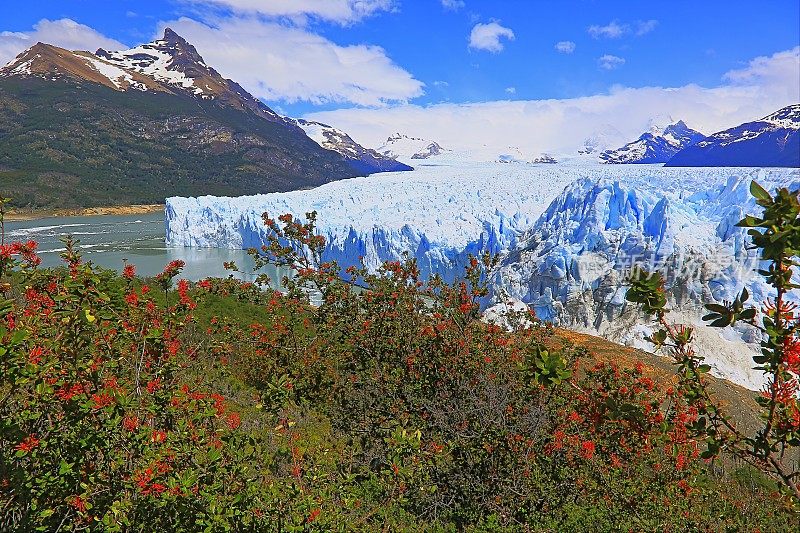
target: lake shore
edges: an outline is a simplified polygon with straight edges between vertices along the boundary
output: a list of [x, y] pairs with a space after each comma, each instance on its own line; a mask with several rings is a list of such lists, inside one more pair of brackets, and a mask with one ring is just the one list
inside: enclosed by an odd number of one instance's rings
[[152, 213], [164, 210], [164, 204], [140, 204], [138, 205], [114, 206], [68, 209], [42, 209], [20, 210], [11, 210], [5, 214], [5, 221], [23, 221], [34, 220], [57, 217], [80, 216], [126, 215], [143, 214]]

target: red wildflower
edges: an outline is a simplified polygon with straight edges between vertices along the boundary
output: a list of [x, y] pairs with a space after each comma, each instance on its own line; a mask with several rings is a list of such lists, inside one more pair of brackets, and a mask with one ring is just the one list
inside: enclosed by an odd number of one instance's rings
[[588, 460], [592, 458], [594, 454], [595, 450], [595, 444], [591, 441], [585, 441], [581, 443], [581, 447], [580, 454], [584, 459]]
[[134, 416], [126, 416], [122, 422], [123, 428], [131, 432], [136, 431], [139, 425], [139, 421], [138, 417]]
[[309, 516], [307, 520], [307, 523], [311, 523], [317, 519], [321, 512], [320, 508], [316, 508], [311, 511]]
[[44, 349], [40, 346], [35, 346], [31, 351], [29, 355], [29, 362], [33, 365], [38, 365], [41, 360], [44, 353]]
[[135, 274], [136, 270], [134, 265], [130, 264], [126, 264], [124, 267], [123, 272], [122, 274], [125, 279], [132, 280], [135, 276]]
[[82, 513], [86, 511], [86, 502], [79, 496], [75, 496], [68, 502], [73, 508]]
[[28, 452], [39, 446], [40, 440], [33, 435], [30, 435], [22, 441], [16, 445], [15, 449], [19, 451]]
[[154, 380], [152, 380], [147, 383], [146, 388], [148, 392], [148, 393], [152, 394], [158, 390], [161, 389], [162, 385], [161, 382], [161, 378], [157, 378]]
[[74, 384], [72, 385], [65, 385], [61, 388], [55, 392], [55, 396], [63, 401], [67, 401], [71, 400], [75, 396], [81, 394], [84, 392], [83, 386], [79, 384]]
[[91, 396], [91, 400], [93, 404], [92, 408], [96, 410], [109, 406], [115, 403], [114, 397], [106, 393], [96, 393]]
[[239, 427], [241, 423], [241, 416], [237, 413], [229, 413], [226, 419], [227, 426], [231, 429], [235, 429]]
[[787, 337], [784, 341], [783, 353], [784, 361], [789, 370], [797, 374], [800, 374], [800, 339], [792, 337]]
[[167, 433], [161, 430], [154, 430], [151, 435], [151, 440], [150, 438], [151, 443], [161, 443], [165, 441], [167, 437]]
[[125, 301], [129, 306], [134, 307], [138, 306], [139, 300], [139, 298], [137, 294], [133, 291], [129, 292], [131, 293], [126, 294], [125, 299]]

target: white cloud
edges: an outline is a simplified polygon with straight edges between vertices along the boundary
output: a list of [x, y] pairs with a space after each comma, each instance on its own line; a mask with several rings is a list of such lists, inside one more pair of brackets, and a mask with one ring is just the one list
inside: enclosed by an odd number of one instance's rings
[[4, 65], [14, 59], [17, 55], [38, 42], [43, 42], [71, 50], [86, 50], [93, 51], [101, 47], [109, 49], [118, 49], [127, 47], [118, 41], [107, 37], [87, 26], [70, 19], [65, 19], [53, 20], [43, 19], [36, 23], [31, 31], [19, 32], [12, 32], [6, 31], [0, 32], [0, 65]]
[[604, 26], [593, 25], [588, 27], [587, 31], [593, 38], [597, 39], [602, 37], [605, 38], [609, 38], [613, 39], [621, 37], [630, 30], [628, 24], [621, 24], [615, 20]]
[[[771, 56], [762, 56], [752, 59], [745, 68], [733, 70], [726, 73], [722, 78], [736, 85], [769, 84], [784, 85], [788, 88], [797, 86], [800, 79], [800, 46], [793, 49], [776, 53]], [[800, 87], [795, 93], [795, 101], [800, 102]]]
[[614, 55], [607, 54], [598, 58], [598, 64], [602, 69], [607, 70], [612, 70], [617, 68], [625, 64], [625, 59]]
[[658, 24], [658, 20], [653, 19], [645, 21], [639, 21], [637, 24], [636, 36], [641, 36], [651, 32], [655, 29]]
[[558, 52], [562, 53], [569, 54], [573, 53], [576, 48], [576, 44], [571, 41], [561, 41], [555, 44], [555, 48]]
[[505, 90], [506, 93], [511, 94], [511, 95], [516, 94], [516, 88], [514, 87], [507, 87]]
[[488, 51], [493, 53], [497, 53], [503, 50], [504, 45], [501, 39], [515, 40], [515, 34], [510, 28], [504, 27], [499, 22], [491, 22], [489, 23], [479, 23], [474, 26], [469, 37], [469, 47], [475, 49]]
[[443, 89], [449, 87], [449, 83], [447, 81], [437, 80], [432, 83], [435, 87]]
[[674, 88], [654, 87], [631, 88], [617, 87], [603, 94], [567, 99], [499, 101], [460, 104], [444, 103], [427, 106], [411, 105], [395, 106], [382, 109], [350, 109], [313, 113], [306, 117], [341, 127], [359, 142], [369, 146], [378, 146], [394, 131], [431, 139], [451, 148], [479, 151], [494, 147], [501, 151], [510, 146], [518, 146], [532, 157], [543, 152], [574, 154], [577, 147], [588, 137], [608, 124], [613, 124], [627, 140], [634, 140], [647, 129], [652, 116], [666, 115], [685, 120], [689, 126], [708, 134], [762, 117], [782, 107], [800, 101], [800, 47], [768, 57], [753, 59], [746, 68], [729, 72], [720, 86], [709, 88], [691, 85]]
[[457, 10], [465, 6], [465, 2], [462, 0], [441, 0], [442, 6], [446, 9], [453, 10]]
[[214, 66], [221, 74], [238, 82], [255, 96], [274, 101], [325, 103], [336, 102], [370, 106], [402, 102], [422, 94], [424, 84], [393, 62], [381, 47], [366, 45], [341, 46], [304, 28], [294, 27], [250, 17], [227, 17], [216, 20], [214, 25], [183, 18], [166, 24], [194, 45], [207, 63]]
[[395, 0], [183, 0], [202, 7], [216, 7], [229, 9], [237, 14], [256, 15], [262, 15], [270, 17], [296, 17], [309, 16], [325, 20], [346, 24], [355, 22], [381, 11], [389, 11], [395, 7]]

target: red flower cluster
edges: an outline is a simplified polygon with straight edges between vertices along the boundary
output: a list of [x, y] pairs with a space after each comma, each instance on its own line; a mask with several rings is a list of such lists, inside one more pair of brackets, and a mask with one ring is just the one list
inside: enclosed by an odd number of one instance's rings
[[122, 274], [125, 279], [132, 280], [135, 276], [136, 270], [134, 265], [130, 264], [126, 264], [124, 267], [123, 272]]
[[26, 242], [27, 243], [16, 242], [0, 245], [0, 260], [9, 260], [13, 258], [13, 256], [19, 256], [30, 266], [37, 266], [41, 263], [41, 259], [36, 254], [36, 250], [38, 246], [37, 242], [31, 240]]
[[33, 435], [29, 435], [22, 441], [16, 445], [15, 449], [19, 451], [28, 452], [39, 446], [40, 440]]

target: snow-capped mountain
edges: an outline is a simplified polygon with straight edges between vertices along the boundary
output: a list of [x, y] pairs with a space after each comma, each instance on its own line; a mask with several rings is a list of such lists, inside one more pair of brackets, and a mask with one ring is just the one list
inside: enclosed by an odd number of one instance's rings
[[426, 159], [440, 155], [447, 151], [439, 143], [421, 138], [413, 137], [398, 133], [389, 136], [385, 143], [376, 150], [381, 154], [394, 159], [406, 160], [415, 159], [413, 160]]
[[119, 91], [132, 90], [159, 92], [171, 92], [168, 88], [148, 77], [116, 66], [88, 52], [77, 51], [73, 52], [43, 43], [37, 43], [0, 69], [0, 78], [37, 78], [55, 80], [65, 78], [80, 79], [100, 84]]
[[604, 124], [593, 132], [589, 137], [587, 137], [577, 151], [578, 155], [583, 156], [593, 156], [624, 143], [625, 136], [614, 126], [610, 124]]
[[[45, 179], [51, 186], [62, 182], [51, 177], [68, 170], [76, 186], [70, 189], [71, 202], [82, 208], [85, 202], [126, 203], [155, 203], [172, 194], [248, 194], [306, 188], [339, 179], [410, 168], [359, 145], [342, 132], [331, 130], [312, 140], [296, 120], [281, 115], [206, 64], [193, 46], [167, 27], [162, 38], [125, 51], [74, 52], [40, 42], [0, 69], [0, 88], [8, 105], [0, 106], [0, 122], [11, 125], [0, 138], [0, 153], [15, 153], [13, 169], [23, 173], [8, 192], [41, 206], [41, 201], [56, 202], [61, 193], [54, 189], [50, 198], [45, 199], [47, 188], [34, 195], [36, 180]], [[109, 195], [105, 199], [95, 193], [100, 176], [115, 176], [103, 182]], [[58, 149], [44, 151], [39, 148], [55, 143]], [[78, 162], [67, 170], [63, 160]], [[107, 154], [98, 161], [97, 152]], [[43, 166], [38, 158], [49, 159]]]
[[301, 119], [295, 120], [299, 127], [303, 129], [308, 136], [323, 148], [334, 151], [343, 155], [350, 161], [358, 171], [367, 173], [405, 171], [413, 170], [413, 168], [390, 157], [371, 149], [366, 148], [357, 143], [346, 133], [338, 129], [323, 123]]
[[668, 161], [666, 166], [687, 167], [724, 166], [781, 167], [800, 168], [800, 104], [793, 104], [777, 111], [759, 120], [743, 124], [714, 134], [690, 147], [683, 149]]
[[697, 131], [690, 128], [681, 120], [664, 128], [657, 126], [652, 126], [650, 130], [642, 135], [635, 141], [615, 150], [608, 150], [601, 153], [600, 158], [604, 163], [613, 164], [644, 164], [665, 163], [679, 151], [702, 140], [705, 136]]

